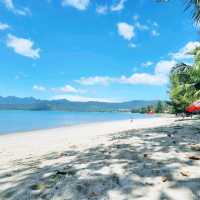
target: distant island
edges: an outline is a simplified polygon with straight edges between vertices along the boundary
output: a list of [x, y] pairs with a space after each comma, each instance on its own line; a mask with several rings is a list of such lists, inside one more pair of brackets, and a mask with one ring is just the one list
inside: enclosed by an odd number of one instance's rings
[[156, 100], [149, 101], [141, 100], [136, 100], [124, 102], [117, 103], [103, 102], [87, 101], [89, 102], [75, 102], [64, 99], [56, 100], [42, 100], [31, 97], [20, 98], [18, 97], [13, 96], [3, 97], [0, 96], [0, 110], [25, 110], [42, 111], [46, 110], [59, 111], [63, 111], [90, 112], [127, 112], [140, 109], [144, 107], [156, 105], [159, 102]]

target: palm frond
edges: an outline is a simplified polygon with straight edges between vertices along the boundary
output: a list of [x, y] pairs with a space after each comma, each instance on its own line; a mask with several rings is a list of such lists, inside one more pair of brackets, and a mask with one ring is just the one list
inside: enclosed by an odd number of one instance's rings
[[186, 3], [186, 10], [187, 10], [191, 8], [193, 13], [192, 14], [193, 18], [196, 23], [196, 24], [200, 24], [200, 0], [187, 0]]

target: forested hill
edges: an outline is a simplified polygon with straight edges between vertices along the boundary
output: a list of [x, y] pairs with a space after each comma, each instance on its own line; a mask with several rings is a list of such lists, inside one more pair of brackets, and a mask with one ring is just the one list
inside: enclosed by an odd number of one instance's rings
[[47, 110], [68, 111], [78, 111], [83, 112], [90, 111], [88, 112], [103, 111], [120, 111], [136, 109], [150, 105], [154, 105], [158, 102], [156, 101], [150, 101], [136, 100], [127, 102], [117, 103], [97, 102], [93, 101], [85, 102], [75, 102], [69, 101], [65, 99], [59, 100], [41, 100], [30, 97], [22, 98], [11, 96], [7, 97], [0, 97], [0, 109], [3, 110], [7, 109], [18, 110]]

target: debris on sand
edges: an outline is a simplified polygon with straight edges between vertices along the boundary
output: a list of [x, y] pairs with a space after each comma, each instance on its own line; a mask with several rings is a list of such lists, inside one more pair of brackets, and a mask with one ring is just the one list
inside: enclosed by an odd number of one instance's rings
[[190, 175], [189, 171], [185, 170], [182, 170], [180, 173], [181, 175], [186, 177], [190, 176]]
[[63, 175], [74, 176], [76, 174], [76, 170], [72, 169], [64, 169], [60, 170], [56, 170], [56, 175]]
[[160, 179], [162, 179], [162, 182], [166, 182], [168, 179], [168, 177], [164, 176]]
[[198, 151], [200, 151], [200, 145], [198, 144], [194, 144], [190, 146], [191, 148], [191, 150]]
[[46, 185], [43, 183], [38, 183], [34, 184], [30, 186], [31, 190], [35, 191], [39, 191], [37, 190], [42, 191], [46, 188]]
[[146, 152], [144, 155], [144, 158], [147, 158], [148, 156], [148, 154]]
[[[76, 144], [76, 148], [71, 148], [71, 146], [62, 144], [63, 138], [68, 137], [66, 133], [59, 141], [60, 147], [56, 151], [52, 144], [50, 149], [48, 145], [49, 150], [45, 153], [40, 155], [35, 152], [30, 159], [26, 159], [24, 154], [20, 156], [11, 148], [1, 157], [0, 176], [0, 200], [35, 200], [73, 200], [135, 200], [143, 199], [143, 200], [171, 198], [178, 199], [199, 199], [198, 193], [199, 189], [200, 167], [200, 135], [193, 129], [194, 123], [200, 127], [199, 121], [191, 121], [187, 122], [179, 122], [167, 126], [160, 126], [153, 128], [135, 128], [136, 121], [133, 130], [118, 132], [111, 132], [106, 134], [101, 130], [101, 137], [97, 135], [95, 131], [91, 130], [91, 137], [84, 135], [81, 143], [77, 139], [77, 135], [71, 144]], [[10, 156], [10, 162], [5, 155], [9, 155], [9, 152], [13, 152]], [[39, 142], [37, 134], [32, 134]], [[59, 134], [58, 134], [51, 140], [55, 141]], [[2, 144], [0, 139], [0, 152]], [[47, 134], [50, 139], [52, 134]], [[179, 123], [182, 129], [179, 131]], [[21, 146], [19, 146], [19, 152], [21, 152]], [[178, 129], [176, 134], [174, 129]], [[83, 133], [87, 134], [87, 130]]]
[[187, 157], [192, 160], [200, 160], [200, 156], [193, 156], [195, 155]]

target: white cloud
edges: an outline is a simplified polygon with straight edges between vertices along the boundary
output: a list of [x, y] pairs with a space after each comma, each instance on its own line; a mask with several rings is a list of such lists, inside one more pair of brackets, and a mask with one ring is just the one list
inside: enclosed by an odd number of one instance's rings
[[136, 73], [131, 76], [132, 77], [127, 77], [123, 76], [119, 79], [117, 79], [119, 83], [134, 84], [138, 84], [155, 85], [162, 85], [167, 83], [168, 81], [168, 77], [169, 73], [172, 68], [176, 63], [174, 60], [161, 60], [156, 64], [155, 69], [153, 74], [145, 73]]
[[139, 18], [139, 15], [135, 14], [133, 17], [133, 18], [136, 22]]
[[154, 36], [158, 36], [160, 35], [158, 31], [155, 29], [159, 26], [158, 25], [156, 22], [152, 22], [149, 20], [147, 21], [148, 25], [142, 23], [138, 21], [139, 18], [136, 14], [133, 18], [134, 20], [134, 26], [136, 30], [142, 31], [146, 31], [150, 32], [150, 34]]
[[[106, 85], [107, 85], [112, 83], [125, 84], [134, 85], [138, 84], [151, 85], [162, 85], [166, 83], [167, 83], [167, 76], [166, 76], [162, 74], [157, 74], [139, 73], [134, 73], [133, 75], [129, 76], [114, 77], [110, 77], [107, 80]], [[93, 82], [93, 85], [102, 85], [104, 86], [106, 84], [102, 84], [101, 82]], [[102, 79], [108, 78], [109, 77], [99, 77]], [[90, 81], [92, 78], [93, 77], [90, 77]], [[82, 84], [81, 82], [78, 83]]]
[[21, 76], [17, 75], [13, 78], [16, 80], [20, 79], [20, 77]]
[[137, 45], [133, 43], [129, 43], [128, 47], [132, 48], [136, 48], [137, 46]]
[[99, 6], [96, 8], [96, 12], [100, 14], [106, 14], [108, 11], [108, 7], [106, 6]]
[[148, 67], [154, 64], [152, 63], [154, 62], [149, 61], [145, 62], [140, 65], [144, 67]]
[[124, 9], [124, 5], [127, 0], [117, 0], [119, 1], [115, 3], [117, 4], [112, 5], [109, 7], [106, 5], [97, 6], [96, 11], [97, 13], [102, 14], [107, 14], [109, 12], [115, 12], [120, 11]]
[[129, 24], [124, 22], [121, 22], [117, 24], [118, 30], [119, 35], [123, 37], [123, 38], [127, 40], [131, 40], [135, 35], [134, 28], [135, 27]]
[[[192, 55], [187, 54], [196, 48], [196, 47], [200, 47], [200, 42], [190, 41], [192, 42], [189, 42], [182, 48], [177, 52], [172, 54], [170, 60], [162, 60], [156, 63], [155, 65], [154, 72], [152, 73], [135, 73], [130, 76], [112, 77], [106, 76], [86, 77], [82, 78], [78, 81], [80, 84], [87, 85], [108, 85], [112, 83], [125, 84], [129, 84], [133, 85], [137, 84], [152, 85], [163, 85], [168, 83], [170, 70], [177, 64], [177, 60], [185, 59], [187, 58], [191, 58]], [[149, 61], [142, 63], [142, 66], [146, 66], [145, 67], [153, 65], [153, 62]]]
[[120, 11], [124, 9], [124, 5], [127, 0], [120, 0], [117, 2], [118, 3], [112, 6], [111, 7], [111, 11], [115, 12], [116, 11]]
[[[135, 73], [130, 76], [113, 77], [107, 76], [102, 76], [88, 77], [84, 77], [77, 81], [75, 82], [77, 82], [84, 85], [108, 85], [112, 83], [125, 84], [129, 84], [133, 85], [137, 84], [152, 85], [163, 85], [168, 83], [170, 70], [177, 64], [177, 60], [188, 58], [192, 58], [190, 57], [192, 56], [187, 54], [196, 48], [196, 47], [200, 47], [200, 42], [195, 42], [193, 41], [189, 42], [182, 48], [177, 52], [172, 54], [170, 60], [161, 60], [155, 64], [154, 72], [152, 73]], [[141, 65], [146, 67], [153, 65], [153, 62], [149, 61], [146, 62]]]
[[55, 92], [62, 93], [78, 93], [79, 91], [75, 88], [70, 85], [65, 85], [64, 87], [56, 88], [52, 88], [51, 90]]
[[193, 57], [193, 56], [188, 53], [191, 53], [196, 47], [200, 47], [200, 42], [196, 41], [191, 41], [189, 42], [182, 48], [177, 52], [169, 54], [171, 55], [173, 59], [180, 60], [189, 59]]
[[34, 90], [42, 92], [47, 90], [46, 89], [44, 86], [42, 86], [38, 85], [34, 85], [33, 88]]
[[3, 2], [7, 9], [14, 10], [15, 10], [15, 7], [12, 1], [13, 0], [3, 0]]
[[158, 23], [157, 22], [153, 22], [153, 24], [152, 25], [156, 27], [158, 27]]
[[162, 74], [156, 74], [140, 73], [136, 73], [131, 76], [132, 77], [127, 77], [123, 76], [119, 79], [118, 80], [119, 83], [130, 84], [134, 85], [136, 84], [153, 85], [162, 85], [166, 83], [167, 83], [167, 81], [166, 77], [161, 75]]
[[77, 82], [84, 85], [108, 85], [112, 83], [127, 84], [135, 85], [136, 84], [155, 85], [162, 85], [167, 83], [168, 81], [168, 76], [171, 69], [176, 63], [176, 61], [172, 60], [162, 60], [158, 62], [155, 67], [154, 73], [150, 74], [148, 73], [135, 73], [130, 76], [112, 77], [104, 76], [106, 77], [99, 77], [101, 76], [94, 77], [82, 78], [78, 81]]
[[109, 99], [102, 98], [88, 97], [76, 95], [59, 95], [55, 96], [51, 99], [64, 99], [72, 101], [85, 102], [93, 101], [98, 102], [114, 102], [113, 100]]
[[24, 16], [30, 14], [30, 10], [27, 8], [25, 8], [17, 9], [14, 4], [12, 0], [2, 0], [3, 3], [7, 9], [18, 15], [20, 15]]
[[172, 67], [176, 65], [176, 61], [174, 60], [162, 60], [158, 62], [155, 67], [155, 73], [157, 74], [161, 74], [167, 76], [168, 76], [169, 73], [172, 68]]
[[70, 6], [75, 8], [79, 10], [86, 10], [89, 5], [90, 1], [91, 0], [62, 0], [62, 5], [65, 6]]
[[135, 27], [139, 29], [140, 30], [149, 30], [149, 27], [147, 25], [141, 24], [141, 23], [137, 21], [135, 24]]
[[[52, 91], [50, 92], [61, 94], [57, 96], [67, 95], [65, 94], [80, 93], [84, 93], [84, 91], [80, 90], [79, 90], [75, 88], [70, 85], [66, 85], [62, 87], [48, 88], [45, 87], [40, 85], [34, 85], [33, 88], [34, 90], [41, 91]], [[15, 78], [17, 79], [20, 77], [18, 76]]]
[[79, 79], [81, 80], [77, 80], [75, 81], [82, 85], [91, 85], [89, 86], [96, 85], [104, 85], [104, 86], [109, 84], [112, 80], [113, 79], [109, 77], [96, 76], [92, 77], [83, 77]]
[[151, 31], [151, 34], [156, 37], [157, 36], [159, 36], [161, 34], [156, 30], [155, 29]]
[[8, 33], [7, 44], [6, 42], [7, 46], [7, 47], [12, 48], [16, 53], [21, 55], [27, 57], [34, 59], [36, 59], [40, 57], [40, 50], [39, 48], [35, 49], [33, 48], [34, 44], [34, 42], [28, 39], [23, 38], [19, 38], [13, 35], [9, 34]]
[[0, 22], [0, 30], [5, 30], [10, 28], [11, 27], [7, 24], [3, 23]]

